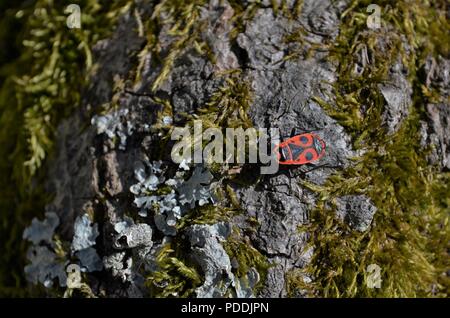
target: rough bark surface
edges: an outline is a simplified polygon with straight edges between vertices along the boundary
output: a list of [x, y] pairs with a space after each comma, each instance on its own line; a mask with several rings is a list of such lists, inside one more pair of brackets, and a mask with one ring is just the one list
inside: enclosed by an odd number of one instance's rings
[[[203, 283], [194, 291], [198, 297], [224, 296], [232, 286], [237, 297], [287, 297], [286, 275], [290, 270], [302, 268], [310, 261], [311, 251], [304, 252], [308, 235], [297, 230], [306, 223], [316, 203], [316, 195], [301, 185], [302, 179], [321, 186], [332, 173], [351, 165], [349, 159], [357, 154], [352, 148], [350, 138], [341, 126], [325, 112], [313, 97], [318, 97], [330, 103], [331, 85], [337, 78], [336, 67], [327, 57], [327, 52], [316, 51], [311, 57], [284, 59], [293, 45], [299, 52], [308, 48], [285, 41], [285, 37], [301, 26], [307, 30], [306, 38], [312, 42], [334, 41], [339, 28], [339, 16], [347, 6], [347, 1], [305, 0], [300, 16], [295, 20], [276, 15], [270, 7], [258, 9], [235, 40], [230, 40], [234, 10], [226, 3], [212, 0], [201, 10], [201, 19], [206, 25], [200, 37], [210, 45], [216, 59], [215, 64], [191, 48], [185, 49], [175, 62], [168, 77], [152, 96], [146, 94], [161, 70], [144, 63], [138, 83], [118, 85], [119, 79], [130, 78], [145, 41], [138, 33], [139, 24], [132, 12], [124, 14], [111, 38], [99, 42], [94, 49], [94, 57], [98, 66], [83, 97], [83, 107], [58, 126], [56, 151], [49, 164], [48, 190], [56, 195], [46, 210], [58, 215], [58, 231], [63, 241], [71, 242], [71, 258], [84, 267], [91, 277], [89, 286], [94, 294], [115, 297], [138, 297], [148, 295], [141, 270], [151, 271], [156, 269], [155, 256], [163, 245], [176, 237], [199, 270]], [[208, 102], [225, 80], [213, 74], [238, 68], [242, 70], [241, 78], [249, 84], [254, 96], [248, 114], [255, 127], [280, 128], [281, 136], [286, 137], [293, 132], [315, 132], [327, 141], [327, 156], [316, 163], [290, 171], [282, 170], [274, 175], [262, 176], [257, 184], [245, 185], [232, 184], [243, 212], [224, 222], [190, 225], [179, 234], [171, 221], [178, 222], [176, 213], [188, 213], [178, 186], [172, 197], [162, 196], [139, 203], [145, 190], [173, 179], [174, 183], [186, 181], [194, 166], [188, 173], [170, 162], [170, 144], [163, 148], [162, 167], [157, 167], [155, 161], [161, 151], [161, 137], [153, 127], [162, 120], [158, 113], [164, 107], [155, 101], [155, 96], [170, 100], [174, 117], [166, 120], [182, 126], [186, 114], [193, 114]], [[428, 104], [429, 121], [422, 123], [423, 145], [435, 144], [429, 160], [445, 169], [450, 169], [449, 106], [441, 104]], [[391, 80], [379, 87], [386, 101], [385, 126], [394, 133], [408, 113], [412, 91], [400, 64], [391, 70]], [[249, 271], [245, 283], [234, 275], [232, 269], [239, 266], [223, 247], [235, 228], [239, 229], [246, 242], [255, 248], [272, 264], [257, 291], [252, 289], [262, 277], [254, 268]], [[356, 194], [342, 197], [338, 203], [338, 215], [357, 231], [365, 231], [370, 225], [376, 209], [368, 197]], [[448, 98], [449, 60], [429, 61], [429, 85], [435, 85]], [[168, 52], [174, 40], [167, 27], [158, 33], [162, 52]], [[67, 285], [61, 273], [39, 277], [29, 268], [30, 280], [50, 283], [58, 276], [60, 285]], [[149, 200], [164, 201], [169, 211], [156, 215], [147, 207]], [[143, 17], [151, 15], [152, 8], [136, 1], [138, 10]], [[115, 100], [115, 106], [105, 114], [100, 114], [101, 106]], [[47, 217], [45, 234], [51, 235], [55, 228]], [[257, 221], [252, 231], [248, 231], [247, 218]], [[208, 184], [219, 181], [199, 173], [199, 178], [206, 178]], [[150, 62], [152, 53], [148, 53], [141, 60]], [[46, 255], [45, 262], [53, 262], [52, 256]], [[199, 192], [201, 183], [193, 183]]]

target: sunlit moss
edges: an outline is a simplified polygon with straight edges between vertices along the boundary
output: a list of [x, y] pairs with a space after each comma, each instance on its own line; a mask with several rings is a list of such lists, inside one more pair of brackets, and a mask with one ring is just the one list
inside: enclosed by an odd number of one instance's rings
[[168, 54], [162, 61], [162, 68], [158, 76], [151, 86], [153, 91], [157, 90], [162, 83], [168, 76], [176, 59], [187, 46], [192, 46], [199, 35], [202, 24], [200, 20], [200, 10], [202, 5], [206, 4], [206, 0], [163, 0], [155, 8], [153, 15], [160, 25], [170, 25], [172, 26], [168, 33], [170, 35], [175, 37], [175, 41], [171, 46]]
[[156, 258], [157, 270], [149, 273], [146, 284], [152, 297], [185, 297], [192, 296], [196, 288], [200, 286], [203, 280], [195, 268], [195, 267], [187, 265], [185, 261], [182, 259], [182, 255], [177, 255], [178, 251], [184, 250], [180, 248], [172, 249], [168, 243], [160, 249]]
[[21, 55], [1, 68], [4, 79], [0, 92], [0, 157], [0, 183], [2, 190], [0, 201], [0, 218], [2, 250], [3, 255], [0, 259], [0, 294], [9, 296], [29, 294], [30, 290], [25, 288], [22, 270], [25, 264], [25, 242], [21, 242], [22, 232], [33, 216], [44, 212], [44, 205], [50, 199], [43, 188], [45, 177], [45, 169], [40, 169], [52, 148], [56, 127], [60, 120], [71, 113], [79, 105], [81, 89], [86, 85], [92, 63], [90, 48], [95, 42], [111, 33], [116, 19], [127, 7], [128, 1], [119, 1], [112, 3], [108, 1], [88, 0], [78, 2], [81, 8], [81, 29], [67, 29], [65, 9], [72, 2], [66, 1], [39, 0], [25, 3], [9, 13], [15, 17], [14, 23], [18, 28], [10, 30], [22, 44]]
[[[411, 1], [378, 1], [379, 5], [387, 10], [382, 16], [386, 27], [390, 28], [389, 32], [367, 30], [365, 26], [367, 15], [365, 9], [372, 1], [354, 1], [341, 18], [340, 34], [335, 44], [329, 44], [330, 58], [338, 63], [338, 80], [334, 87], [333, 95], [334, 103], [329, 104], [319, 99], [315, 100], [352, 135], [354, 148], [364, 150], [364, 155], [354, 159], [353, 166], [332, 176], [322, 187], [306, 182], [301, 183], [318, 194], [318, 204], [311, 214], [309, 225], [302, 229], [310, 233], [311, 241], [307, 248], [314, 247], [313, 259], [303, 272], [291, 272], [291, 289], [306, 289], [313, 295], [332, 297], [387, 297], [448, 296], [449, 280], [445, 273], [449, 266], [447, 250], [450, 234], [448, 226], [450, 189], [449, 184], [450, 175], [428, 165], [426, 158], [427, 151], [419, 147], [419, 120], [425, 117], [423, 106], [428, 102], [430, 94], [424, 90], [418, 71], [423, 65], [427, 54], [442, 54], [448, 57], [448, 41], [436, 41], [448, 31], [443, 2]], [[410, 115], [395, 134], [390, 135], [382, 127], [381, 115], [384, 110], [384, 101], [376, 85], [387, 79], [388, 71], [398, 57], [408, 69], [409, 79], [414, 89]], [[364, 233], [358, 233], [352, 230], [335, 216], [335, 198], [346, 194], [365, 194], [370, 197], [378, 209], [370, 229]], [[362, 46], [366, 47], [372, 60], [361, 77], [352, 75], [357, 52]], [[367, 287], [366, 280], [368, 274], [366, 270], [369, 263], [381, 266], [381, 289]], [[305, 273], [314, 279], [312, 284], [303, 284], [302, 278]], [[381, 41], [385, 47], [383, 51], [379, 46]]]
[[215, 92], [214, 92], [209, 101], [204, 107], [200, 108], [195, 117], [202, 120], [203, 126], [207, 128], [211, 127], [218, 128], [237, 128], [241, 127], [245, 129], [253, 126], [253, 125], [248, 115], [253, 98], [252, 90], [247, 82], [241, 78], [239, 75], [233, 76], [233, 75], [226, 78], [226, 83]]
[[240, 235], [238, 230], [235, 230], [223, 245], [231, 260], [235, 260], [239, 266], [233, 270], [236, 276], [241, 279], [247, 284], [247, 275], [252, 267], [257, 270], [260, 276], [260, 279], [255, 288], [256, 293], [262, 286], [266, 279], [268, 270], [271, 266], [266, 257], [253, 247], [251, 243], [245, 239]]
[[[211, 128], [242, 127], [247, 128], [252, 126], [248, 113], [252, 100], [252, 92], [247, 82], [243, 80], [239, 70], [232, 70], [214, 75], [223, 80], [223, 84], [214, 92], [205, 105], [201, 105], [200, 109], [192, 116], [186, 115], [186, 120], [191, 123], [195, 120], [202, 120], [203, 129]], [[194, 40], [201, 26], [198, 22], [198, 11], [203, 1], [192, 2], [189, 6], [181, 7], [176, 7], [177, 1], [166, 1], [161, 3], [157, 9], [161, 12], [170, 13], [166, 20], [172, 23], [177, 22], [172, 30], [177, 39], [171, 47], [168, 54], [161, 62], [163, 66], [159, 76], [153, 84], [153, 89], [157, 89], [169, 74], [176, 59], [186, 47], [195, 47], [197, 53], [206, 56], [210, 61], [215, 62], [211, 56], [211, 52], [206, 46], [205, 42]], [[194, 208], [184, 217], [180, 221], [177, 225], [179, 231], [193, 224], [212, 224], [223, 221], [228, 221], [235, 215], [240, 212], [240, 206], [232, 189], [223, 182], [222, 186], [215, 190], [215, 195], [219, 203]], [[153, 283], [149, 286], [154, 294], [154, 280], [167, 280], [170, 287], [164, 290], [156, 291], [156, 295], [163, 296], [177, 294], [186, 296], [191, 294], [194, 290], [191, 278], [185, 275], [178, 275], [174, 278], [169, 278], [175, 269], [173, 264], [166, 264], [167, 270], [156, 273], [149, 273], [149, 278]], [[258, 258], [251, 258], [258, 253], [246, 244], [241, 244], [246, 247], [238, 254], [233, 247], [237, 247], [238, 241], [234, 239], [233, 243], [226, 242], [227, 249], [234, 257], [239, 255], [239, 263], [242, 272], [247, 267], [246, 263], [254, 264], [257, 270], [262, 269], [262, 263], [265, 258], [258, 254]], [[224, 176], [225, 170], [218, 168], [210, 167], [217, 178]], [[181, 258], [186, 252], [178, 246], [174, 250]], [[167, 109], [171, 108], [170, 101], [158, 100]], [[233, 3], [232, 7], [243, 14], [244, 9]], [[185, 290], [185, 286], [192, 287]], [[169, 129], [167, 135], [171, 134]]]

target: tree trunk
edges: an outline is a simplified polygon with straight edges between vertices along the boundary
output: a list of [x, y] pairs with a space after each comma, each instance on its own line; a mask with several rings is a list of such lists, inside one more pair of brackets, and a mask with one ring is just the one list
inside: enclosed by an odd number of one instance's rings
[[[443, 212], [449, 206], [445, 183], [450, 166], [449, 93], [449, 59], [432, 51], [414, 73], [406, 57], [419, 56], [419, 48], [410, 46], [407, 38], [387, 20], [376, 30], [365, 25], [369, 14], [361, 2], [349, 14], [349, 2], [324, 0], [269, 2], [206, 1], [181, 1], [183, 6], [176, 6], [177, 1], [135, 1], [119, 19], [112, 35], [92, 47], [94, 66], [87, 86], [82, 92], [81, 107], [58, 125], [53, 153], [47, 162], [46, 190], [55, 195], [47, 207], [45, 221], [35, 221], [23, 235], [31, 242], [30, 262], [24, 270], [29, 280], [50, 287], [62, 286], [68, 295], [119, 297], [163, 296], [230, 297], [287, 297], [385, 294], [394, 291], [370, 288], [368, 264], [376, 264], [383, 273], [393, 267], [391, 260], [380, 257], [382, 250], [391, 255], [399, 252], [400, 236], [414, 210], [427, 211], [430, 206]], [[278, 128], [282, 140], [304, 133], [314, 133], [327, 144], [324, 157], [305, 165], [283, 166], [274, 174], [261, 174], [261, 163], [229, 164], [178, 164], [173, 162], [171, 152], [175, 142], [169, 139], [175, 127], [192, 127], [194, 120], [201, 120], [204, 128]], [[434, 166], [433, 174], [446, 200], [433, 201], [433, 192], [407, 202], [427, 181], [414, 174]], [[419, 131], [416, 143], [403, 148], [403, 142], [413, 134], [407, 126]], [[424, 97], [420, 91], [421, 86], [439, 93], [438, 101]], [[424, 157], [425, 164], [408, 162], [409, 151]], [[326, 272], [339, 291], [335, 294], [321, 275]], [[350, 24], [349, 19], [358, 11], [365, 20]], [[358, 36], [362, 39], [358, 48], [350, 47]], [[424, 282], [430, 291], [438, 280]], [[395, 44], [405, 48], [406, 52], [392, 50]], [[418, 247], [419, 243], [407, 238], [408, 244]], [[443, 222], [442, 213], [433, 222]], [[434, 146], [427, 156], [424, 148]], [[418, 99], [428, 106], [418, 106]], [[354, 277], [357, 288], [348, 277]], [[345, 33], [353, 27], [355, 33]]]

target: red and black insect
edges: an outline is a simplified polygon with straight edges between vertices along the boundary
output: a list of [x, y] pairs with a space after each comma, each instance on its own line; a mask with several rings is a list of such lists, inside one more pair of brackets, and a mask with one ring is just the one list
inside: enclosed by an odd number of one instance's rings
[[324, 141], [320, 137], [313, 133], [305, 133], [291, 137], [275, 146], [274, 150], [280, 165], [297, 165], [308, 164], [321, 158], [325, 155], [326, 145]]

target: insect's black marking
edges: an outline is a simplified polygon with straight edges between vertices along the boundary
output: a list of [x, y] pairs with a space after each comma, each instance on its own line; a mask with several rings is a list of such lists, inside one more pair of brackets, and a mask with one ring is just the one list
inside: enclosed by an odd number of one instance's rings
[[292, 154], [293, 160], [296, 160], [304, 150], [304, 148], [294, 144], [290, 143], [289, 142], [289, 146]]

